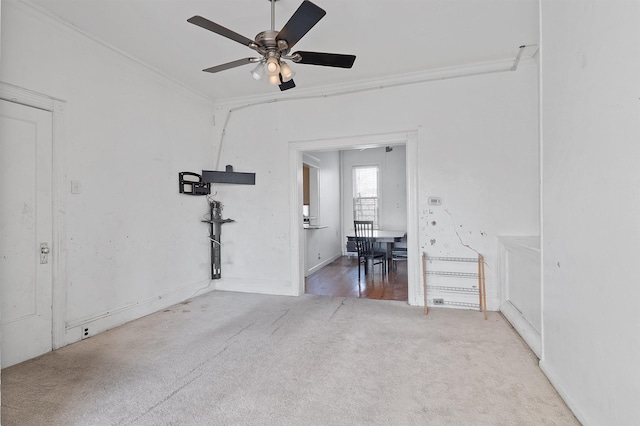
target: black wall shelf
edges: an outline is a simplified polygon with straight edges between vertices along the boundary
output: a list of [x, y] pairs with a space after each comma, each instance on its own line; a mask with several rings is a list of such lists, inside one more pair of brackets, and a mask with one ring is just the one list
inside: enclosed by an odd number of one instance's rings
[[232, 165], [227, 165], [225, 171], [216, 171], [202, 170], [202, 181], [206, 183], [219, 183], [236, 184], [255, 185], [255, 173], [238, 172], [234, 172]]

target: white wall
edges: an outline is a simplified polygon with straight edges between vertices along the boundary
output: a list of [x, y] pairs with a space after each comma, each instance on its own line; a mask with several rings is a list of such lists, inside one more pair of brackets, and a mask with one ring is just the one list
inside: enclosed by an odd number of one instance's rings
[[[342, 166], [343, 182], [343, 231], [345, 235], [353, 230], [353, 174], [352, 170], [353, 166], [374, 165], [379, 166], [380, 176], [379, 223], [380, 229], [393, 230], [407, 230], [407, 220], [406, 165], [406, 146], [394, 146], [392, 152], [387, 152], [384, 147], [361, 150], [348, 150], [342, 151], [343, 162]], [[346, 240], [342, 245], [346, 250]]]
[[553, 1], [543, 0], [541, 4], [542, 38], [543, 216], [543, 357], [541, 366], [584, 425], [636, 425], [640, 418], [638, 399], [640, 393], [640, 270], [637, 263], [640, 250], [640, 114], [640, 58], [635, 47], [640, 39], [640, 1]]
[[[4, 0], [0, 0], [0, 64], [2, 61], [2, 1]], [[0, 352], [0, 366], [1, 364], [1, 350]], [[1, 385], [0, 387], [0, 400], [1, 398]], [[0, 419], [1, 417], [1, 407], [0, 409]], [[0, 385], [1, 383], [1, 374], [0, 376]], [[2, 337], [0, 334], [0, 339], [2, 339]], [[3, 312], [0, 312], [0, 317], [2, 313]]]
[[[414, 130], [418, 132], [420, 248], [438, 255], [475, 255], [466, 245], [485, 254], [490, 307], [497, 310], [497, 235], [539, 235], [537, 68], [533, 61], [523, 61], [517, 71], [423, 83], [332, 97], [321, 97], [258, 105], [235, 110], [230, 118], [221, 152], [221, 164], [233, 164], [237, 170], [256, 171], [256, 187], [220, 187], [218, 195], [226, 204], [229, 216], [239, 219], [232, 232], [223, 235], [224, 251], [223, 278], [216, 288], [295, 294], [297, 290], [292, 285], [290, 253], [298, 248], [290, 235], [289, 185], [298, 184], [289, 180], [289, 142], [397, 132]], [[428, 195], [442, 196], [443, 205], [436, 208], [426, 205]], [[252, 255], [256, 240], [269, 242], [269, 250]], [[219, 105], [217, 122], [224, 122], [228, 108]], [[248, 203], [262, 206], [259, 215], [247, 207]]]
[[[67, 342], [79, 340], [81, 326], [88, 325], [90, 335], [185, 299], [209, 283], [208, 273], [209, 252], [205, 225], [199, 222], [208, 209], [204, 197], [191, 197], [178, 194], [177, 174], [181, 171], [200, 171], [213, 165], [213, 104], [165, 78], [20, 3], [4, 0], [2, 4], [2, 62], [0, 66], [0, 81], [66, 100], [64, 144], [54, 148], [61, 161], [64, 227], [60, 244], [52, 249], [60, 261], [61, 275], [67, 281], [56, 284], [64, 287], [66, 309], [63, 319]], [[82, 193], [71, 195], [70, 180], [81, 181]]]
[[340, 202], [340, 157], [338, 151], [329, 151], [327, 152], [314, 152], [310, 153], [318, 160], [318, 196], [319, 202], [317, 219], [311, 221], [312, 224], [323, 226], [323, 229], [307, 229], [304, 233], [307, 243], [307, 275], [314, 272], [334, 260], [341, 255]]

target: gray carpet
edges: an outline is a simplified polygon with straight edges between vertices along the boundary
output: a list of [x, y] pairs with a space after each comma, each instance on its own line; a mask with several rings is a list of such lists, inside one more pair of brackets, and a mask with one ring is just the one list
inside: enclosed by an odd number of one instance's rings
[[536, 365], [538, 360], [499, 314], [492, 312], [486, 322], [478, 312], [434, 308], [424, 317], [422, 309], [399, 302], [305, 296], [297, 298], [224, 292], [214, 292], [2, 371], [2, 425], [456, 425], [573, 425], [578, 423]]

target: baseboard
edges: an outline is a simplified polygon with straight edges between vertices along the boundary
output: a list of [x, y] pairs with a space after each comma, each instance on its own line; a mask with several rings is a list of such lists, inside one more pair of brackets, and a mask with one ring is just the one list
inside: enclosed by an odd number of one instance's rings
[[[201, 295], [214, 290], [214, 286], [210, 280], [205, 280], [190, 284], [170, 292], [94, 315], [76, 320], [68, 321], [65, 327], [65, 340], [63, 346], [67, 345], [114, 328], [136, 319], [140, 318], [199, 295]], [[85, 334], [85, 329], [89, 331]]]
[[[434, 305], [432, 296], [428, 294], [428, 308], [442, 308], [447, 309], [470, 310], [478, 310], [478, 308], [472, 308], [465, 306], [458, 306], [453, 304], [449, 304], [439, 305]], [[496, 298], [488, 298], [487, 301], [487, 312], [495, 312], [499, 311], [499, 300]], [[424, 306], [424, 300], [421, 294], [420, 296], [415, 304], [409, 303], [410, 305], [415, 306]], [[477, 296], [473, 296], [470, 303], [477, 303]], [[440, 298], [439, 294], [436, 298]]]
[[589, 426], [591, 423], [587, 421], [586, 417], [583, 411], [573, 398], [570, 395], [557, 377], [547, 365], [544, 361], [540, 360], [539, 366], [552, 385], [580, 423], [584, 426]]
[[313, 273], [324, 267], [341, 257], [341, 254], [338, 254], [325, 260], [319, 264], [313, 267], [308, 270], [305, 276], [311, 275]]
[[542, 348], [541, 335], [527, 320], [522, 314], [510, 301], [507, 301], [500, 306], [501, 312], [536, 355], [538, 358], [542, 358]]
[[216, 280], [215, 285], [216, 290], [250, 293], [254, 293], [275, 295], [294, 296], [298, 293], [293, 289], [290, 281], [271, 280], [259, 279], [237, 278], [229, 277]]

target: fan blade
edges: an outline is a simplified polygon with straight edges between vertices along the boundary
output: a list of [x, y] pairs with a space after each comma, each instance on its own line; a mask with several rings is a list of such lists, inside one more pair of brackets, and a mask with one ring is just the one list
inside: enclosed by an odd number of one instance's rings
[[192, 17], [187, 20], [188, 22], [196, 25], [213, 32], [235, 41], [244, 45], [248, 46], [254, 42], [254, 41], [209, 20], [197, 15]]
[[205, 72], [214, 73], [233, 68], [254, 62], [257, 62], [257, 59], [253, 58], [245, 58], [230, 62], [216, 66], [208, 68], [203, 70]]
[[302, 64], [318, 65], [325, 66], [345, 68], [351, 68], [357, 56], [353, 55], [326, 53], [315, 52], [299, 51], [291, 55], [298, 55], [302, 58], [298, 61], [293, 61]]
[[324, 10], [308, 0], [305, 0], [294, 13], [282, 29], [281, 29], [276, 38], [278, 40], [286, 40], [290, 49], [327, 13]]
[[286, 82], [282, 82], [282, 76], [280, 75], [281, 84], [279, 86], [280, 90], [283, 91], [291, 89], [296, 87], [295, 83], [294, 83], [293, 79], [290, 79], [290, 80]]

